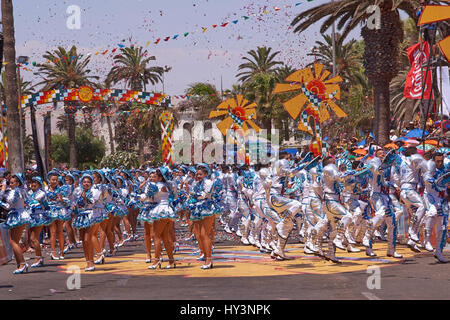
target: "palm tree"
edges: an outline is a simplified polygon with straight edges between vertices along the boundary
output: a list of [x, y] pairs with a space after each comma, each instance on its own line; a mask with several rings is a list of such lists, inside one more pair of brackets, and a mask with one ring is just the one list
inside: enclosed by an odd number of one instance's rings
[[245, 87], [241, 84], [233, 84], [231, 89], [228, 89], [224, 90], [223, 95], [224, 98], [229, 99], [234, 97], [238, 95], [245, 95]]
[[379, 29], [362, 26], [361, 34], [365, 42], [364, 60], [365, 64], [365, 72], [373, 87], [375, 112], [375, 135], [378, 144], [383, 145], [389, 142], [390, 120], [390, 100], [389, 85], [392, 79], [396, 76], [399, 69], [398, 62], [399, 46], [403, 39], [403, 32], [399, 12], [403, 11], [417, 22], [416, 10], [421, 0], [340, 0], [325, 3], [305, 11], [296, 16], [290, 25], [295, 26], [294, 32], [298, 33], [304, 31], [310, 26], [324, 18], [320, 31], [324, 33], [333, 23], [337, 22], [338, 31], [343, 29], [342, 38], [346, 38], [350, 31], [354, 29], [371, 17], [369, 6], [376, 4], [380, 9], [381, 17], [381, 24]]
[[[356, 47], [357, 41], [353, 39], [343, 45], [343, 39], [338, 33], [336, 36], [335, 52], [336, 64], [336, 73], [342, 77], [344, 81], [344, 88], [349, 86], [354, 78], [354, 73], [360, 69], [362, 62], [362, 56]], [[332, 36], [323, 34], [324, 41], [316, 41], [315, 52], [306, 54], [309, 56], [314, 56], [316, 62], [323, 64], [328, 70], [333, 70], [333, 61]], [[312, 62], [309, 66], [314, 64]]]
[[142, 163], [145, 161], [144, 154], [144, 140], [150, 140], [149, 147], [150, 145], [152, 154], [154, 154], [157, 149], [158, 144], [158, 140], [160, 140], [160, 132], [159, 117], [162, 111], [161, 109], [155, 110], [155, 108], [150, 107], [143, 105], [138, 105], [134, 106], [140, 111], [138, 112], [131, 112], [127, 119], [127, 125], [136, 129], [138, 133], [138, 152], [139, 162]]
[[242, 82], [247, 82], [254, 75], [258, 73], [271, 73], [275, 71], [276, 67], [284, 64], [283, 62], [274, 60], [280, 52], [278, 51], [271, 54], [272, 48], [264, 47], [258, 47], [256, 51], [252, 49], [246, 53], [251, 57], [242, 57], [246, 62], [240, 65], [237, 70], [241, 72], [237, 74], [238, 80]]
[[[51, 52], [47, 51], [43, 56], [47, 61], [46, 63], [37, 65], [39, 72], [43, 74], [45, 80], [38, 84], [44, 85], [43, 90], [49, 90], [61, 88], [79, 88], [83, 86], [88, 86], [95, 87], [95, 83], [90, 80], [96, 80], [100, 77], [88, 75], [92, 72], [88, 67], [90, 60], [89, 56], [83, 58], [83, 55], [78, 55], [76, 46], [72, 46], [68, 52], [62, 47], [58, 47], [55, 51]], [[70, 168], [77, 168], [77, 162], [75, 144], [75, 113], [77, 112], [78, 102], [65, 102], [65, 112], [68, 118], [68, 129], [67, 127], [69, 141], [70, 151], [69, 150]]]
[[121, 81], [125, 81], [126, 85], [134, 91], [146, 91], [146, 86], [149, 82], [153, 85], [162, 81], [162, 76], [164, 72], [164, 68], [156, 66], [157, 67], [149, 67], [148, 64], [152, 61], [156, 60], [155, 56], [147, 57], [149, 51], [145, 50], [143, 53], [143, 47], [120, 48], [121, 53], [115, 56], [114, 59], [115, 66], [110, 71], [107, 78], [110, 83], [115, 84]]
[[245, 96], [249, 101], [256, 102], [258, 106], [258, 113], [262, 116], [263, 128], [271, 132], [272, 125], [272, 121], [275, 117], [275, 112], [281, 108], [280, 98], [272, 93], [278, 81], [278, 77], [275, 73], [259, 73], [252, 76], [246, 83], [246, 94]]
[[272, 123], [274, 111], [279, 105], [280, 99], [272, 94], [274, 88], [278, 78], [277, 73], [284, 64], [283, 62], [275, 60], [280, 51], [272, 53], [272, 48], [264, 47], [258, 47], [257, 50], [251, 50], [247, 52], [250, 57], [243, 57], [244, 63], [238, 67], [239, 73], [237, 74], [238, 80], [242, 82], [242, 86], [247, 100], [258, 103], [258, 110], [262, 119], [263, 127], [270, 132], [272, 127]]
[[196, 113], [196, 118], [202, 120], [208, 118], [210, 112], [214, 109], [220, 104], [221, 100], [220, 95], [215, 86], [209, 83], [196, 82], [189, 85], [185, 91], [187, 95], [190, 95], [189, 99], [186, 102], [188, 108], [192, 108]]
[[68, 129], [68, 119], [66, 115], [62, 114], [58, 116], [56, 124], [57, 129], [61, 132], [69, 130]]
[[[112, 128], [111, 117], [111, 110], [117, 108], [115, 102], [114, 100], [111, 104], [107, 103], [101, 106], [106, 114], [106, 120], [108, 128], [109, 139], [110, 143], [110, 148], [112, 155], [115, 151], [114, 140], [113, 130]], [[107, 80], [109, 79], [105, 79], [104, 83], [99, 83], [98, 86], [101, 89], [111, 89], [111, 83]], [[104, 118], [103, 115], [102, 118]]]
[[[162, 81], [162, 77], [166, 69], [158, 66], [154, 67], [148, 67], [149, 63], [156, 60], [155, 56], [148, 56], [148, 50], [143, 51], [142, 47], [120, 48], [121, 53], [114, 57], [115, 66], [110, 71], [107, 76], [107, 82], [114, 84], [124, 81], [131, 90], [138, 91], [146, 91], [146, 85], [150, 83], [153, 85]], [[144, 141], [147, 133], [137, 130], [138, 154], [142, 157], [143, 155]], [[142, 122], [134, 128], [144, 128], [148, 125]], [[126, 123], [129, 121], [122, 119], [121, 123]], [[121, 116], [126, 118], [126, 115]]]
[[23, 146], [20, 138], [21, 130], [20, 128], [21, 124], [18, 107], [19, 102], [18, 97], [17, 70], [16, 61], [14, 25], [13, 5], [11, 0], [2, 0], [1, 5], [2, 23], [3, 29], [4, 45], [3, 49], [5, 64], [6, 62], [5, 71], [6, 76], [5, 87], [5, 103], [7, 107], [8, 135], [10, 138], [8, 142], [8, 153], [9, 157], [8, 162], [10, 170], [13, 174], [23, 172], [25, 168], [22, 160], [23, 154]]

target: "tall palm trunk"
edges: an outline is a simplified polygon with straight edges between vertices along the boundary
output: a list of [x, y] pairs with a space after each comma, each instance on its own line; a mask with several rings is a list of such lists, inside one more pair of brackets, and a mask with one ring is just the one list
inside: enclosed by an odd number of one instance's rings
[[376, 126], [377, 128], [376, 132], [377, 144], [381, 146], [388, 144], [390, 140], [389, 136], [390, 128], [390, 102], [389, 81], [377, 81], [373, 83], [374, 89], [374, 103], [378, 108], [378, 113]]
[[76, 126], [75, 121], [75, 117], [76, 107], [70, 104], [71, 105], [68, 104], [65, 109], [65, 111], [68, 117], [68, 129], [69, 151], [69, 155], [70, 169], [76, 169], [78, 164], [77, 161], [77, 156], [75, 142], [75, 128]]
[[[51, 146], [51, 112], [49, 112], [45, 115], [44, 120], [44, 131], [45, 157], [45, 166], [47, 171], [49, 171], [51, 166], [50, 152]], [[55, 110], [57, 106], [57, 102], [53, 102]]]
[[399, 46], [403, 39], [403, 30], [398, 12], [392, 10], [392, 1], [383, 1], [381, 11], [381, 25], [379, 29], [370, 29], [366, 27], [362, 27], [361, 34], [365, 41], [365, 50], [364, 54], [366, 74], [374, 89], [375, 125], [376, 144], [383, 146], [389, 142], [390, 120], [390, 100], [389, 85], [391, 81], [397, 74], [399, 64], [398, 60]]
[[33, 142], [35, 157], [36, 162], [38, 171], [42, 179], [45, 179], [45, 175], [44, 168], [43, 164], [39, 147], [37, 130], [36, 125], [36, 117], [35, 110], [34, 106], [30, 106], [30, 119], [32, 131]]
[[144, 140], [141, 134], [139, 134], [138, 139], [138, 159], [141, 165], [142, 164], [143, 164], [145, 160], [144, 153]]
[[109, 135], [110, 148], [112, 155], [115, 151], [114, 144], [114, 139], [112, 126], [111, 121], [111, 116], [109, 115], [107, 115], [107, 119], [106, 117], [108, 129]]
[[407, 124], [412, 121], [413, 121], [414, 115], [413, 110], [414, 112], [415, 100], [411, 99], [406, 99], [405, 106], [405, 111], [404, 122]]
[[[145, 160], [144, 155], [144, 149], [145, 145], [144, 138], [144, 134], [141, 129], [140, 131], [138, 128], [137, 135], [137, 139], [138, 155], [138, 159], [141, 165], [144, 161]], [[142, 84], [138, 81], [137, 81], [132, 84], [132, 90], [137, 91], [142, 91]]]
[[18, 88], [16, 66], [15, 60], [16, 58], [15, 46], [14, 23], [13, 9], [12, 0], [2, 0], [1, 5], [4, 42], [4, 58], [6, 64], [5, 69], [5, 101], [7, 108], [8, 141], [9, 167], [13, 174], [25, 171], [22, 160], [23, 154], [23, 146], [20, 137], [21, 131], [20, 129], [21, 121], [18, 108], [19, 103], [18, 98]]

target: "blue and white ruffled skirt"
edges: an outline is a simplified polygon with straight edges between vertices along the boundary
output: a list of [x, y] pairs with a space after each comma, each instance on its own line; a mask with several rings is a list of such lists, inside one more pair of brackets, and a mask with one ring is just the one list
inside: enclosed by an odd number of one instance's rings
[[7, 217], [5, 223], [5, 228], [10, 229], [22, 226], [28, 224], [30, 220], [30, 216], [28, 211], [21, 209], [13, 209], [8, 212]]

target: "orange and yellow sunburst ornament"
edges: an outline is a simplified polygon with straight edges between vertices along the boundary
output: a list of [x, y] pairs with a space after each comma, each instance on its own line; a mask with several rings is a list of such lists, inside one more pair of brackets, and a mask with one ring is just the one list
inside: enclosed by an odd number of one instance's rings
[[340, 100], [340, 88], [339, 83], [343, 81], [340, 76], [333, 77], [327, 80], [331, 73], [324, 69], [324, 65], [315, 62], [314, 69], [307, 68], [296, 71], [284, 80], [289, 83], [277, 84], [274, 90], [274, 94], [278, 94], [299, 91], [300, 94], [289, 100], [283, 103], [285, 109], [289, 114], [293, 120], [299, 120], [298, 130], [307, 132], [314, 137], [309, 150], [316, 155], [322, 154], [321, 124], [331, 118], [330, 110], [339, 117], [346, 117], [347, 115], [336, 103], [334, 100]]
[[227, 100], [223, 102], [218, 106], [216, 110], [210, 112], [209, 118], [213, 118], [223, 116], [227, 116], [221, 122], [217, 124], [217, 127], [225, 137], [228, 130], [231, 129], [235, 131], [238, 130], [242, 130], [246, 134], [249, 130], [249, 126], [258, 132], [262, 129], [255, 124], [253, 120], [256, 119], [257, 115], [256, 109], [257, 105], [256, 103], [251, 103], [247, 100], [244, 99], [242, 95], [238, 95], [235, 97]]

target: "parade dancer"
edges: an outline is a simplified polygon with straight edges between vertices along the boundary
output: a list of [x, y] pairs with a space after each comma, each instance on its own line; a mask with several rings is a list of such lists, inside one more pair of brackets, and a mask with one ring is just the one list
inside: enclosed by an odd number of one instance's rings
[[150, 179], [154, 186], [150, 186], [154, 192], [153, 199], [155, 203], [155, 207], [150, 212], [151, 218], [153, 221], [153, 229], [155, 252], [155, 259], [156, 263], [147, 268], [152, 269], [161, 268], [162, 259], [161, 258], [161, 240], [164, 244], [164, 247], [169, 258], [169, 265], [164, 268], [167, 269], [171, 269], [176, 267], [173, 252], [173, 243], [170, 235], [170, 231], [172, 220], [176, 220], [177, 216], [173, 210], [169, 203], [170, 194], [173, 192], [171, 186], [168, 182], [170, 173], [167, 167], [161, 167], [150, 175]]
[[[425, 248], [427, 251], [434, 252], [434, 256], [439, 262], [444, 263], [449, 262], [443, 257], [442, 252], [445, 246], [447, 236], [448, 224], [448, 217], [449, 207], [446, 193], [450, 184], [450, 173], [444, 168], [444, 158], [442, 153], [436, 153], [432, 156], [434, 161], [433, 165], [428, 167], [424, 175], [425, 191], [425, 200], [428, 209], [425, 218]], [[430, 238], [435, 224], [437, 227], [437, 245], [435, 251], [430, 242]]]
[[272, 181], [270, 188], [268, 202], [269, 206], [277, 212], [281, 219], [281, 221], [276, 226], [278, 236], [276, 248], [273, 252], [274, 255], [282, 259], [291, 259], [286, 256], [284, 250], [289, 236], [294, 226], [293, 218], [301, 211], [301, 202], [281, 196], [283, 187], [286, 177], [295, 172], [291, 171], [289, 167], [290, 167], [289, 159], [290, 155], [284, 151], [280, 155], [282, 159], [277, 161], [272, 169]]
[[[105, 215], [103, 220], [100, 225], [100, 248], [105, 256], [111, 256], [116, 253], [114, 231], [114, 202], [112, 196], [113, 187], [111, 179], [106, 172], [101, 172], [101, 170], [98, 174], [98, 178], [102, 180], [101, 188], [102, 192], [104, 205]], [[108, 240], [109, 248], [109, 252], [106, 251], [105, 246], [106, 239]], [[96, 179], [94, 175], [94, 180]]]
[[[341, 184], [344, 182], [343, 176], [338, 169], [333, 158], [329, 157], [323, 160], [323, 181], [324, 203], [324, 209], [331, 227], [331, 231], [328, 246], [328, 254], [325, 258], [339, 264], [339, 260], [335, 256], [336, 247], [349, 252], [359, 252], [360, 250], [353, 247], [345, 237], [345, 231], [348, 225], [352, 221], [352, 217], [348, 210], [340, 203]], [[347, 246], [345, 248], [343, 242], [347, 242]]]
[[239, 196], [238, 197], [237, 207], [239, 212], [240, 220], [238, 224], [238, 230], [236, 234], [241, 237], [241, 242], [245, 245], [249, 245], [250, 243], [248, 238], [249, 234], [251, 221], [252, 221], [251, 212], [253, 204], [251, 202], [253, 190], [253, 181], [254, 177], [247, 167], [243, 167], [241, 170], [241, 176], [237, 179], [238, 192]]
[[367, 167], [359, 171], [355, 170], [358, 164], [359, 163], [355, 162], [351, 171], [347, 171], [344, 181], [344, 186], [342, 194], [342, 199], [347, 209], [352, 214], [352, 221], [354, 225], [353, 235], [348, 228], [345, 231], [345, 238], [352, 244], [356, 244], [355, 239], [360, 239], [359, 235], [366, 235], [363, 239], [359, 240], [366, 248], [366, 255], [372, 257], [376, 256], [372, 249], [372, 240], [369, 236], [368, 229], [372, 229], [371, 224], [371, 218], [372, 208], [368, 201], [368, 189], [363, 187], [367, 185], [367, 183], [370, 176], [370, 171]]
[[424, 160], [422, 156], [418, 154], [415, 146], [409, 146], [405, 151], [405, 156], [400, 167], [401, 179], [401, 190], [400, 197], [409, 214], [410, 220], [408, 231], [409, 239], [407, 244], [413, 252], [421, 252], [417, 245], [419, 242], [419, 228], [425, 213], [425, 208], [423, 200], [418, 191], [418, 187], [421, 168], [424, 166]]
[[213, 244], [210, 237], [211, 231], [215, 220], [213, 204], [214, 203], [211, 198], [213, 183], [208, 177], [210, 174], [208, 166], [200, 166], [197, 168], [196, 179], [193, 188], [190, 194], [191, 213], [190, 218], [194, 224], [194, 233], [198, 242], [199, 247], [205, 262], [200, 269], [210, 269], [213, 267], [212, 260], [212, 248]]
[[[97, 189], [100, 193], [100, 197], [94, 206], [93, 209], [98, 217], [99, 217], [98, 222], [100, 225], [100, 235], [105, 234], [106, 236], [108, 218], [108, 214], [105, 208], [105, 203], [107, 192], [104, 184], [103, 183], [104, 178], [103, 174], [99, 169], [91, 173], [94, 181], [92, 188]], [[104, 249], [100, 244], [98, 237], [95, 237], [95, 240], [93, 240], [95, 250], [97, 254], [98, 258], [94, 262], [94, 264], [103, 264], [105, 259], [105, 253]]]
[[26, 209], [30, 216], [28, 225], [30, 229], [30, 239], [36, 254], [35, 260], [33, 264], [31, 264], [31, 268], [40, 267], [44, 265], [44, 259], [42, 255], [42, 251], [39, 239], [40, 234], [43, 227], [50, 225], [52, 221], [48, 214], [49, 208], [45, 191], [43, 191], [44, 187], [41, 177], [31, 177], [30, 189], [26, 201]]
[[140, 199], [143, 203], [139, 214], [137, 220], [144, 223], [144, 242], [147, 255], [146, 259], [146, 263], [151, 263], [152, 261], [151, 249], [152, 243], [152, 239], [154, 238], [153, 229], [153, 224], [152, 211], [156, 206], [157, 204], [154, 199], [155, 194], [158, 192], [158, 186], [153, 182], [157, 180], [153, 177], [151, 180], [150, 178], [155, 171], [149, 171], [149, 178], [146, 182], [143, 191], [140, 195]]
[[178, 168], [173, 170], [175, 177], [175, 181], [177, 188], [178, 196], [175, 205], [175, 211], [179, 214], [181, 226], [187, 226], [188, 212], [188, 207], [187, 203], [188, 199], [187, 194], [185, 190], [185, 185], [186, 178], [185, 173], [186, 175], [187, 170], [183, 165]]
[[7, 191], [7, 185], [3, 183], [0, 193], [0, 205], [3, 209], [8, 210], [5, 226], [10, 232], [10, 241], [16, 261], [17, 269], [12, 273], [17, 274], [28, 272], [29, 265], [25, 262], [22, 249], [20, 245], [20, 240], [24, 230], [30, 219], [29, 214], [26, 210], [24, 210], [26, 196], [24, 190], [25, 178], [22, 173], [14, 174], [10, 179], [9, 188]]
[[187, 241], [196, 240], [195, 238], [194, 229], [194, 224], [192, 220], [190, 217], [191, 211], [190, 213], [191, 208], [190, 201], [190, 195], [192, 191], [195, 180], [196, 173], [197, 171], [195, 167], [192, 166], [188, 168], [186, 176], [184, 182], [184, 188], [186, 192], [188, 201], [187, 202], [186, 215], [188, 226], [188, 234], [186, 238], [183, 240]]
[[67, 234], [68, 242], [63, 252], [64, 254], [73, 249], [76, 248], [77, 243], [77, 239], [76, 230], [73, 226], [72, 222], [73, 220], [73, 211], [72, 213], [75, 196], [74, 198], [75, 186], [75, 179], [74, 175], [69, 172], [65, 174], [65, 184], [62, 188], [63, 197], [66, 199], [66, 206], [67, 214], [70, 215], [70, 219], [64, 222], [64, 226]]
[[[304, 187], [303, 187], [306, 177], [304, 170], [297, 172], [297, 174], [293, 176], [288, 185], [289, 188], [285, 190], [284, 195], [292, 199], [302, 202], [303, 197], [303, 193]], [[299, 237], [299, 242], [304, 244], [305, 240], [305, 235], [307, 227], [307, 223], [304, 220], [304, 214], [301, 210], [294, 218], [298, 233]], [[303, 210], [303, 205], [302, 208]]]
[[368, 167], [372, 174], [372, 179], [369, 180], [371, 189], [370, 203], [371, 203], [375, 211], [375, 215], [371, 220], [371, 228], [367, 229], [369, 239], [373, 239], [374, 230], [380, 227], [383, 222], [387, 224], [388, 237], [387, 239], [388, 243], [387, 257], [401, 258], [404, 257], [395, 251], [396, 247], [397, 233], [397, 223], [391, 199], [389, 195], [390, 190], [391, 168], [393, 161], [395, 161], [395, 150], [391, 151], [387, 156], [383, 149], [379, 149], [376, 153], [374, 158], [367, 162]]
[[117, 176], [113, 181], [117, 185], [115, 189], [113, 189], [112, 196], [115, 205], [114, 210], [114, 217], [113, 224], [114, 232], [118, 235], [119, 241], [117, 245], [117, 249], [121, 247], [125, 244], [125, 240], [123, 237], [120, 226], [121, 220], [126, 218], [128, 214], [128, 209], [126, 205], [129, 193], [128, 189], [126, 186], [126, 182], [122, 176]]
[[95, 270], [94, 259], [94, 252], [97, 241], [98, 231], [100, 227], [100, 223], [103, 219], [103, 212], [97, 209], [101, 205], [103, 204], [102, 195], [99, 189], [93, 188], [94, 178], [88, 174], [84, 174], [81, 179], [82, 191], [78, 198], [76, 200], [76, 213], [73, 222], [74, 227], [79, 229], [81, 240], [82, 238], [83, 250], [87, 265], [85, 269], [86, 272], [91, 272]]
[[230, 223], [232, 219], [232, 215], [236, 212], [237, 208], [237, 188], [234, 174], [226, 164], [222, 166], [223, 173], [223, 177], [222, 179], [224, 191], [223, 190], [224, 196], [224, 213], [221, 217], [220, 221], [225, 225], [224, 231], [231, 234], [233, 232], [230, 227]]
[[131, 233], [127, 241], [135, 241], [138, 239], [137, 232], [137, 216], [139, 212], [139, 204], [140, 202], [138, 198], [140, 192], [139, 187], [139, 182], [133, 175], [133, 174], [128, 171], [126, 171], [129, 178], [129, 200], [127, 205], [129, 213], [127, 217], [130, 225], [130, 229]]
[[131, 196], [132, 190], [132, 182], [130, 176], [130, 175], [126, 170], [122, 170], [118, 173], [122, 178], [124, 182], [122, 183], [124, 183], [121, 188], [126, 188], [127, 190], [127, 196], [125, 200], [125, 204], [127, 213], [125, 216], [122, 216], [122, 221], [125, 229], [123, 233], [124, 242], [128, 242], [132, 239], [131, 224], [131, 215], [129, 203], [132, 202]]
[[[219, 217], [219, 221], [222, 216], [224, 211], [223, 194], [223, 176], [221, 172], [214, 170], [212, 175], [211, 175], [213, 183], [211, 194], [211, 199], [213, 202], [213, 212], [215, 217]], [[216, 225], [215, 218], [213, 224], [212, 222], [212, 227], [210, 235], [210, 239], [212, 244], [212, 249], [214, 249], [214, 243], [216, 232]]]
[[[63, 190], [59, 185], [59, 174], [55, 171], [51, 171], [47, 176], [49, 184], [46, 191], [49, 207], [50, 205], [49, 216], [53, 221], [50, 227], [51, 260], [64, 260], [64, 251], [65, 239], [63, 231], [63, 224], [67, 221], [71, 219], [71, 213], [66, 210], [67, 206], [69, 205], [68, 200], [63, 198]], [[60, 250], [60, 254], [56, 256], [56, 240], [58, 240]]]
[[235, 232], [237, 236], [241, 236], [239, 228], [239, 222], [242, 216], [242, 210], [239, 210], [239, 204], [241, 204], [238, 199], [241, 199], [241, 195], [238, 189], [238, 182], [240, 178], [240, 174], [238, 174], [242, 171], [234, 167], [234, 169], [231, 173], [229, 177], [223, 179], [228, 180], [227, 185], [231, 186], [232, 193], [235, 193], [235, 198], [230, 198], [231, 202], [229, 218], [227, 223], [227, 227], [225, 229], [226, 232], [231, 233]]
[[259, 248], [261, 253], [270, 253], [274, 250], [269, 246], [272, 239], [273, 230], [276, 228], [276, 224], [281, 222], [281, 220], [275, 211], [268, 206], [266, 196], [266, 190], [268, 187], [268, 183], [270, 172], [267, 168], [261, 168], [254, 180], [254, 189], [252, 201], [254, 206], [254, 210], [255, 216], [258, 220], [255, 224], [253, 231], [254, 233], [253, 237], [255, 240], [255, 245]]
[[306, 254], [314, 253], [321, 257], [326, 257], [322, 250], [324, 236], [328, 228], [328, 219], [323, 207], [323, 168], [320, 156], [318, 156], [308, 163], [304, 169], [306, 172], [306, 179], [304, 185], [304, 196], [302, 200], [302, 208], [305, 215], [305, 221], [308, 226], [304, 250]]

